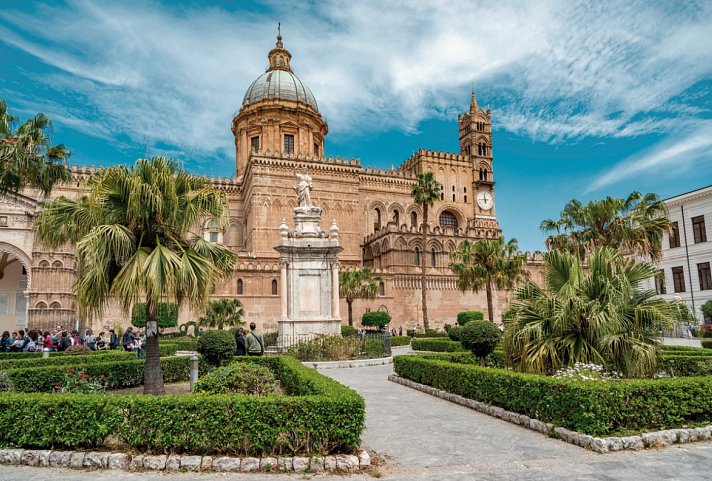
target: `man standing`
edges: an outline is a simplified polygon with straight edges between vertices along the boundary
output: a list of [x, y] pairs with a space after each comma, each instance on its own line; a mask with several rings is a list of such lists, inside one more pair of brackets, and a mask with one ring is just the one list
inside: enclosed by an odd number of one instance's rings
[[261, 333], [256, 330], [256, 325], [253, 321], [250, 325], [250, 331], [245, 338], [247, 353], [250, 356], [262, 356], [264, 353], [264, 346], [263, 337]]

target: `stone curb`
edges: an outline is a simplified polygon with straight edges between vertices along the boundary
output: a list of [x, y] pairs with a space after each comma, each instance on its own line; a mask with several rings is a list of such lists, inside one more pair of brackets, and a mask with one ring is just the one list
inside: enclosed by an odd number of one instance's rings
[[463, 406], [543, 434], [558, 438], [566, 442], [601, 454], [606, 453], [627, 450], [636, 450], [667, 447], [673, 444], [681, 444], [699, 441], [707, 441], [712, 439], [712, 425], [700, 428], [674, 429], [647, 433], [637, 436], [599, 438], [573, 431], [520, 414], [508, 411], [502, 408], [490, 405], [405, 379], [395, 374], [390, 374], [388, 380]]
[[354, 368], [393, 364], [393, 357], [391, 357], [372, 359], [341, 361], [317, 362], [302, 362], [303, 365], [316, 369]]
[[220, 457], [189, 455], [133, 455], [115, 452], [92, 452], [13, 449], [0, 449], [0, 465], [23, 465], [39, 467], [55, 467], [90, 470], [103, 469], [126, 471], [204, 471], [221, 472], [316, 472], [335, 471], [349, 473], [367, 469], [371, 466], [371, 457], [364, 449], [356, 455], [338, 455], [303, 457], [268, 457], [264, 458], [244, 457]]

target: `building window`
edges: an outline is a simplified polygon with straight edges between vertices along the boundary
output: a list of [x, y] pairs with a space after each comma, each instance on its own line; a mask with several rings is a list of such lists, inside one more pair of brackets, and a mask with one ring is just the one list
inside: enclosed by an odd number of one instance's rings
[[705, 263], [697, 264], [699, 280], [700, 284], [700, 290], [712, 290], [712, 273], [710, 267], [710, 262]]
[[399, 213], [398, 211], [394, 211], [393, 219], [396, 226], [399, 226], [400, 224]]
[[384, 296], [385, 294], [385, 285], [383, 281], [382, 280], [379, 284], [379, 296]]
[[221, 230], [220, 223], [215, 219], [211, 219], [206, 222], [204, 229], [204, 234], [203, 238], [208, 241], [212, 243], [218, 243], [221, 241], [220, 236]]
[[684, 272], [683, 267], [673, 267], [672, 269], [674, 288], [674, 293], [680, 293], [685, 292], [685, 287]]
[[244, 291], [243, 281], [242, 279], [238, 279], [237, 282], [237, 293], [238, 295], [242, 295]]
[[467, 195], [465, 195], [464, 198], [464, 202], [467, 203]]
[[379, 230], [381, 227], [381, 212], [379, 208], [375, 208], [375, 215], [374, 228], [374, 232]]
[[217, 243], [218, 241], [218, 232], [210, 232], [209, 235], [209, 241], [212, 243]]
[[320, 150], [319, 145], [320, 144], [314, 143], [314, 153], [317, 158], [320, 154]]
[[259, 150], [260, 146], [259, 137], [260, 136], [255, 136], [251, 138], [251, 147], [254, 152], [260, 151]]
[[444, 200], [444, 194], [441, 190], [441, 200]]
[[674, 248], [680, 247], [680, 238], [679, 225], [677, 221], [671, 223], [671, 232], [669, 236], [669, 245], [671, 249]]
[[431, 267], [436, 267], [436, 252], [434, 248], [431, 248]]
[[456, 194], [453, 193], [452, 196], [452, 201], [455, 202], [456, 200]]
[[441, 228], [444, 228], [448, 226], [452, 226], [456, 230], [458, 226], [458, 221], [454, 214], [448, 211], [443, 211], [440, 216], [439, 223]]
[[27, 305], [27, 298], [23, 292], [16, 292], [15, 297], [15, 315], [25, 314]]
[[271, 287], [272, 296], [273, 295], [278, 295], [278, 285], [277, 280], [272, 280]]
[[707, 241], [705, 225], [704, 216], [698, 216], [692, 218], [692, 225], [693, 229], [694, 243], [699, 243]]
[[666, 289], [664, 271], [660, 270], [658, 274], [655, 278], [655, 286], [657, 294], [666, 294]]
[[420, 264], [420, 251], [418, 247], [416, 247], [414, 253], [414, 264], [415, 266], [419, 266]]
[[289, 134], [285, 134], [284, 137], [284, 151], [287, 153], [293, 153], [294, 151], [294, 135]]
[[417, 226], [417, 216], [416, 212], [411, 212], [411, 226]]

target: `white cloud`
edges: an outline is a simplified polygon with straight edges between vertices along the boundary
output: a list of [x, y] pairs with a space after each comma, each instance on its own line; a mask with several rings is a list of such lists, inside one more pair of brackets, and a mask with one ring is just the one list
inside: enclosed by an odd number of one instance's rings
[[[126, 135], [140, 145], [149, 137], [153, 142], [178, 147], [189, 156], [206, 159], [216, 155], [229, 159], [234, 155], [229, 123], [251, 81], [265, 69], [267, 52], [273, 45], [276, 19], [287, 19], [283, 26], [285, 46], [292, 51], [295, 71], [315, 93], [321, 110], [330, 122], [331, 136], [343, 139], [366, 130], [393, 129], [415, 131], [420, 120], [466, 109], [471, 85], [476, 85], [481, 103], [492, 105], [499, 128], [553, 142], [592, 136], [628, 136], [686, 128], [697, 122], [698, 112], [675, 97], [712, 74], [712, 5], [639, 2], [484, 2], [340, 1], [308, 5], [273, 2], [271, 14], [237, 13], [220, 8], [190, 7], [169, 8], [156, 4], [122, 2], [106, 3], [83, 0], [64, 8], [41, 7], [30, 15], [3, 9], [0, 16], [0, 40], [32, 55], [56, 69], [55, 74], [37, 73], [32, 79], [81, 98], [86, 107], [73, 115], [73, 127], [94, 135], [109, 132]], [[669, 113], [680, 112], [673, 124]]]

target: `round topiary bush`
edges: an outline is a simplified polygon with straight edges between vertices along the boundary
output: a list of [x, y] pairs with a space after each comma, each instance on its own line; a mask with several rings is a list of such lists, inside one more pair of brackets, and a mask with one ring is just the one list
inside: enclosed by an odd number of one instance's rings
[[463, 326], [468, 323], [475, 320], [484, 320], [484, 314], [480, 311], [464, 311], [457, 314], [457, 323], [459, 326]]
[[461, 341], [461, 339], [462, 327], [453, 327], [448, 330], [448, 337], [453, 341]]
[[351, 337], [356, 336], [357, 332], [356, 328], [352, 326], [346, 325], [342, 325], [341, 328], [341, 333], [342, 337]]
[[198, 340], [197, 345], [197, 350], [205, 359], [210, 365], [218, 366], [232, 358], [236, 350], [236, 344], [235, 337], [229, 331], [219, 330], [211, 330], [202, 335]]
[[370, 327], [377, 327], [381, 328], [387, 325], [391, 320], [391, 316], [387, 312], [376, 311], [372, 312], [367, 312], [363, 314], [361, 322], [363, 326]]
[[225, 394], [230, 393], [250, 395], [266, 395], [279, 392], [278, 383], [272, 371], [267, 367], [252, 363], [244, 362], [235, 362], [224, 367], [219, 368], [200, 378], [194, 387], [194, 392], [198, 393], [219, 394]]
[[467, 323], [461, 330], [460, 341], [463, 346], [473, 352], [474, 355], [480, 358], [480, 364], [484, 366], [486, 356], [490, 354], [501, 337], [501, 333], [498, 327], [488, 321], [480, 320], [476, 320]]

